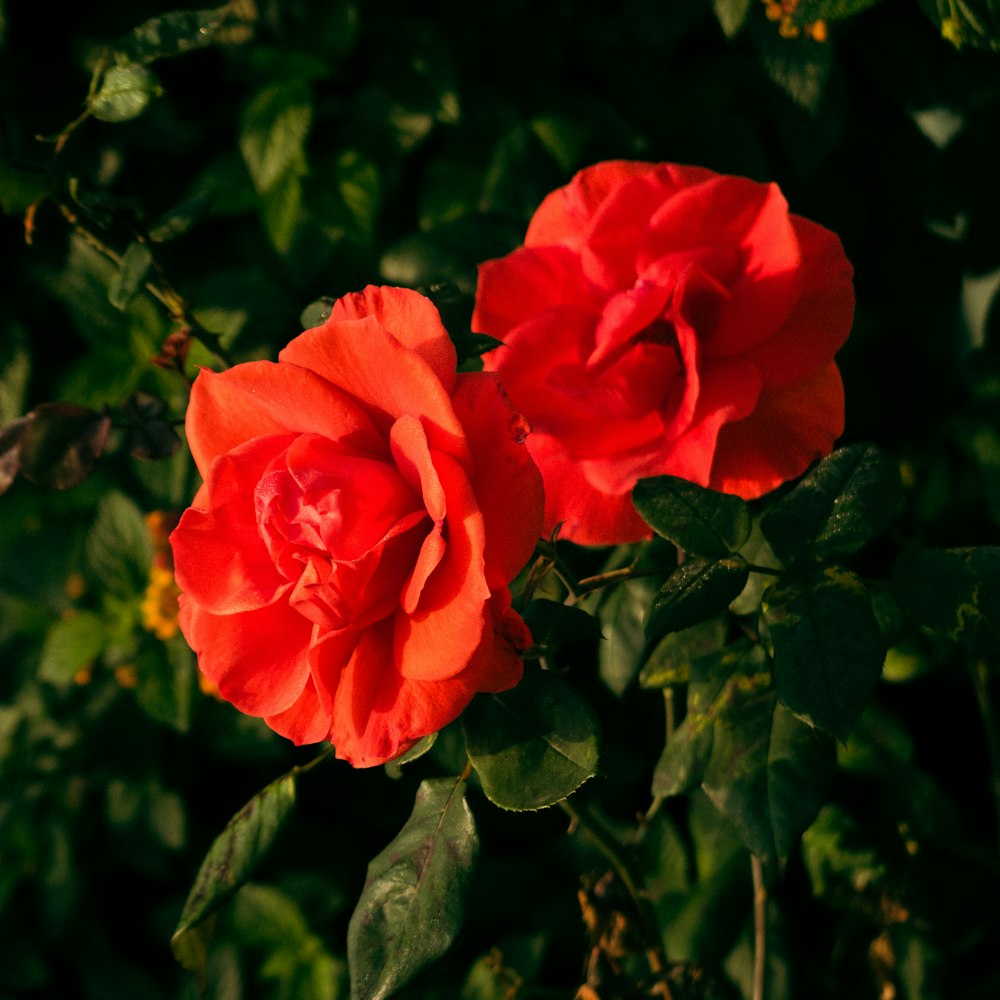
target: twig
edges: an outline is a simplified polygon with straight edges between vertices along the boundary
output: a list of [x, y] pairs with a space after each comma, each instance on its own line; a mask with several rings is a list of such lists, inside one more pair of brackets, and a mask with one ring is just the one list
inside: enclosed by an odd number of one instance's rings
[[754, 940], [754, 958], [752, 991], [751, 996], [752, 1000], [763, 1000], [764, 994], [766, 950], [766, 914], [767, 892], [763, 877], [763, 864], [756, 855], [752, 855], [751, 860], [753, 884]]
[[646, 957], [654, 976], [665, 971], [667, 962], [656, 923], [651, 914], [648, 901], [640, 890], [637, 878], [621, 852], [620, 846], [614, 838], [597, 820], [581, 807], [577, 807], [564, 799], [558, 803], [575, 824], [585, 831], [595, 845], [607, 859], [627, 892], [635, 908], [643, 935], [646, 940]]

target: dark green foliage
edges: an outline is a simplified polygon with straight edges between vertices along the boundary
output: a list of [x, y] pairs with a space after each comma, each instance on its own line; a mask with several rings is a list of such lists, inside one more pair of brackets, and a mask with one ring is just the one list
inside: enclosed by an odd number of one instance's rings
[[[0, 318], [0, 996], [193, 1000], [337, 1000], [397, 996], [404, 1000], [530, 1000], [616, 988], [626, 997], [664, 993], [646, 955], [662, 946], [672, 996], [751, 997], [754, 933], [750, 851], [767, 863], [767, 997], [993, 998], [997, 993], [997, 651], [1000, 644], [1000, 384], [998, 147], [1000, 13], [994, 0], [800, 0], [782, 13], [759, 0], [638, 0], [624, 5], [283, 0], [175, 10], [155, 2], [60, 6], [0, 1], [0, 198], [5, 286]], [[522, 685], [476, 698], [460, 720], [386, 767], [358, 773], [335, 761], [302, 777], [317, 750], [296, 748], [200, 689], [193, 651], [168, 625], [171, 595], [151, 585], [170, 557], [145, 515], [183, 511], [199, 485], [181, 426], [196, 370], [275, 355], [299, 329], [323, 322], [334, 298], [374, 282], [420, 287], [437, 304], [466, 371], [498, 343], [471, 324], [477, 264], [517, 248], [539, 201], [583, 166], [608, 158], [672, 160], [779, 184], [793, 212], [835, 230], [855, 268], [855, 328], [838, 357], [847, 403], [843, 447], [771, 496], [745, 501], [662, 475], [638, 483], [633, 502], [657, 536], [611, 553], [542, 547], [529, 601], [512, 589], [535, 638]], [[803, 29], [825, 21], [827, 42]]]
[[351, 1000], [380, 1000], [394, 993], [426, 965], [443, 954], [454, 941], [462, 925], [478, 849], [478, 839], [473, 818], [464, 796], [465, 783], [460, 779], [439, 778], [421, 783], [411, 816], [392, 842], [369, 864], [367, 880], [348, 930], [348, 960], [352, 975]]

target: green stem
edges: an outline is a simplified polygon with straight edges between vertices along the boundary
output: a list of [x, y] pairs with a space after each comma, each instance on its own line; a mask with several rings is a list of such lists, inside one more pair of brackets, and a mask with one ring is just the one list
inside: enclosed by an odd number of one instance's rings
[[639, 882], [630, 865], [623, 855], [621, 847], [611, 833], [581, 806], [577, 807], [564, 799], [558, 803], [574, 823], [585, 832], [611, 865], [633, 903], [647, 947], [647, 959], [653, 974], [661, 974], [666, 968], [667, 963], [656, 922], [652, 915], [650, 906], [639, 886]]
[[330, 743], [312, 760], [302, 765], [297, 765], [292, 768], [290, 772], [292, 775], [299, 776], [308, 772], [327, 759], [335, 754], [335, 747]]

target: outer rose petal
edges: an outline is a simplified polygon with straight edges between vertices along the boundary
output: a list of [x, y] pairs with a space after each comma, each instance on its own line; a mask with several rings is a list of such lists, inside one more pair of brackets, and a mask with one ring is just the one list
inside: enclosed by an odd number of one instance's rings
[[335, 320], [373, 317], [400, 342], [414, 350], [430, 365], [446, 390], [450, 392], [453, 387], [456, 372], [457, 356], [454, 346], [441, 321], [439, 312], [430, 300], [416, 292], [408, 289], [369, 285], [360, 293], [352, 293], [335, 301], [330, 318]]
[[276, 570], [269, 553], [258, 533], [254, 503], [254, 489], [262, 474], [274, 457], [295, 440], [294, 435], [276, 435], [252, 441], [215, 461], [203, 492], [198, 494], [210, 509], [188, 508], [170, 538], [174, 553], [176, 578], [180, 588], [206, 610], [214, 614], [227, 614], [257, 609], [272, 603], [289, 584]]
[[329, 737], [331, 720], [329, 711], [323, 708], [313, 680], [309, 678], [300, 696], [289, 708], [278, 714], [266, 716], [264, 720], [271, 729], [291, 740], [297, 745], [311, 744], [325, 740]]
[[585, 477], [579, 463], [568, 455], [557, 440], [549, 434], [533, 432], [527, 440], [529, 451], [539, 467], [544, 470], [545, 494], [545, 509], [542, 534], [548, 538], [559, 527], [560, 536], [583, 545], [606, 545], [637, 541], [650, 537], [651, 531], [635, 510], [629, 493], [614, 495], [600, 492]]
[[752, 499], [803, 473], [812, 462], [828, 454], [843, 430], [844, 399], [842, 382], [836, 365], [832, 363], [820, 373], [807, 381], [785, 389], [762, 394], [754, 412], [745, 419], [725, 426], [720, 432], [710, 485], [714, 489]]
[[464, 471], [448, 455], [434, 455], [435, 465], [445, 492], [447, 507], [447, 543], [442, 558], [423, 586], [413, 612], [400, 611], [395, 617], [394, 658], [400, 674], [409, 678], [438, 681], [451, 677], [463, 670], [481, 640], [484, 627], [484, 606], [490, 595], [485, 576], [483, 518]]
[[181, 594], [180, 622], [184, 635], [197, 655], [201, 672], [214, 683], [223, 697], [245, 713], [259, 717], [279, 714], [292, 706], [303, 692], [310, 675], [308, 652], [313, 625], [282, 602], [244, 614], [213, 615], [205, 611], [186, 595]]
[[580, 305], [592, 297], [593, 292], [583, 275], [578, 255], [563, 247], [554, 246], [537, 248], [522, 247], [501, 260], [488, 261], [479, 265], [477, 300], [471, 323], [473, 330], [489, 331], [491, 336], [502, 340], [515, 325], [554, 306], [562, 304]]
[[485, 532], [485, 569], [487, 585], [495, 591], [507, 586], [528, 562], [541, 531], [544, 505], [542, 479], [525, 443], [529, 427], [512, 405], [495, 374], [482, 372], [459, 374], [454, 399], [455, 409], [466, 431], [471, 453], [477, 459], [472, 485], [482, 515]]
[[360, 451], [380, 451], [384, 447], [367, 414], [350, 398], [313, 372], [292, 366], [261, 361], [241, 364], [219, 374], [203, 368], [193, 384], [185, 426], [189, 445], [200, 473], [206, 478], [214, 459], [253, 438], [285, 432], [315, 432], [342, 442]]
[[449, 394], [434, 371], [424, 359], [371, 317], [357, 320], [339, 320], [332, 316], [321, 326], [305, 331], [279, 353], [279, 362], [312, 369], [348, 393], [369, 413], [384, 438], [395, 420], [404, 415], [416, 416], [423, 423], [432, 447], [450, 453], [465, 463], [469, 461], [463, 430], [454, 413]]
[[606, 161], [578, 172], [567, 187], [560, 188], [546, 196], [531, 220], [525, 239], [525, 246], [546, 246], [560, 244], [576, 249], [589, 228], [591, 220], [609, 193], [630, 177], [642, 175], [654, 169], [655, 164], [630, 161]]

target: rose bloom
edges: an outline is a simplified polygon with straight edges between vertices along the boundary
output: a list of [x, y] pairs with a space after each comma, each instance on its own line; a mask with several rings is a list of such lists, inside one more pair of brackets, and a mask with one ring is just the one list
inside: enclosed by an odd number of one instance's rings
[[246, 362], [219, 374], [203, 369], [193, 385], [186, 424], [189, 445], [204, 482], [171, 538], [181, 595], [180, 627], [197, 655], [201, 671], [227, 701], [299, 744], [331, 740], [340, 756], [358, 767], [385, 762], [457, 717], [476, 692], [507, 690], [522, 676], [521, 650], [531, 642], [527, 627], [511, 608], [508, 585], [529, 558], [539, 535], [542, 513], [541, 480], [523, 442], [526, 426], [490, 373], [456, 374], [456, 353], [433, 304], [413, 291], [371, 287], [337, 301], [327, 322], [298, 336], [279, 354], [279, 362]]
[[833, 357], [848, 335], [853, 315], [852, 269], [835, 234], [790, 212], [778, 186], [677, 165], [614, 161], [592, 166], [545, 198], [529, 225], [523, 249], [481, 265], [473, 327], [505, 342], [485, 356], [485, 367], [498, 373], [511, 399], [533, 428], [527, 445], [542, 472], [546, 491], [545, 530], [582, 544], [616, 544], [649, 537], [649, 529], [632, 507], [631, 490], [638, 478], [667, 474], [749, 499], [768, 492], [829, 452], [843, 428], [843, 388]]

